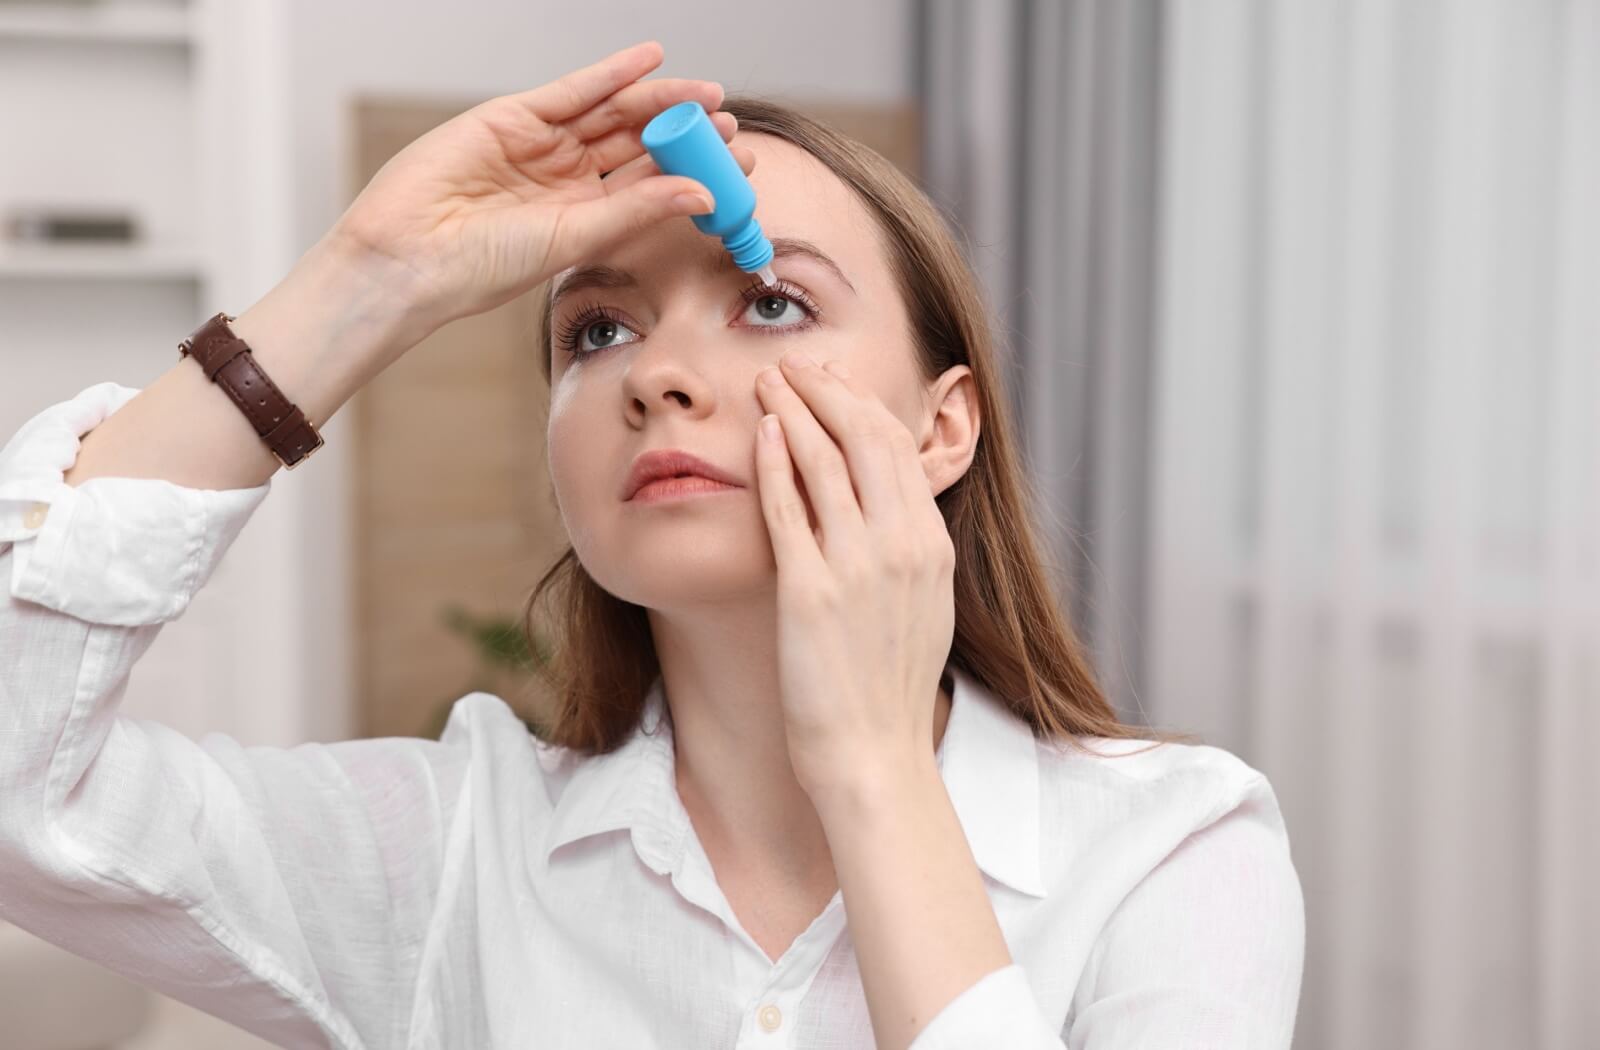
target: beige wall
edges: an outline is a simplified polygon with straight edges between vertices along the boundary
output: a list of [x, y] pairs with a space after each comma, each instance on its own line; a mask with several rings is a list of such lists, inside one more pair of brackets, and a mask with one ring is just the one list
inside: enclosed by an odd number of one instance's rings
[[[474, 648], [440, 620], [446, 604], [458, 605], [479, 616], [520, 613], [523, 597], [561, 550], [565, 539], [549, 491], [544, 452], [545, 407], [549, 398], [533, 344], [534, 293], [489, 312], [461, 319], [440, 329], [375, 378], [347, 405], [354, 465], [350, 485], [357, 685], [357, 736], [430, 735], [440, 706], [483, 684], [472, 678], [478, 663]], [[358, 153], [356, 192], [400, 148], [472, 103], [431, 105], [364, 101], [355, 106]]]

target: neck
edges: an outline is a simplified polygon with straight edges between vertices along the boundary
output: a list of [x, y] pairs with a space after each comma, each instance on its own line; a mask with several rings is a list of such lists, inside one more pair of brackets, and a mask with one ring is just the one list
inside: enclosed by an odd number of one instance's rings
[[[723, 620], [685, 620], [651, 611], [649, 615], [673, 729], [676, 788], [704, 846], [744, 865], [799, 883], [814, 885], [832, 878], [832, 861], [819, 817], [791, 767], [779, 699], [774, 622], [744, 615]], [[940, 747], [952, 701], [942, 682], [936, 693], [931, 749]]]

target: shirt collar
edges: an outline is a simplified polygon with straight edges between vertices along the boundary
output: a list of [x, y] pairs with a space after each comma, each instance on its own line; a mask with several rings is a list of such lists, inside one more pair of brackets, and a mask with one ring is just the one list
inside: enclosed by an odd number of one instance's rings
[[[1040, 774], [1038, 748], [1029, 725], [1004, 706], [989, 690], [958, 667], [950, 664], [951, 710], [936, 756], [941, 775], [979, 868], [993, 878], [1019, 891], [1039, 898], [1046, 895], [1040, 868]], [[620, 749], [580, 760], [555, 806], [543, 849], [547, 865], [558, 848], [583, 837], [628, 828], [637, 853], [653, 870], [665, 875], [680, 866], [692, 826], [676, 792], [671, 721], [658, 675], [646, 698], [640, 726]]]

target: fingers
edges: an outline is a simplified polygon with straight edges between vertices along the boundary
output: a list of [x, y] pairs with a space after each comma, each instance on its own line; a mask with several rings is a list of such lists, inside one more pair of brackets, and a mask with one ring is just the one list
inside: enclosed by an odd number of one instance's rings
[[[869, 501], [855, 491], [851, 465], [840, 445], [797, 391], [796, 385], [812, 386], [809, 375], [797, 381], [790, 378], [801, 369], [791, 364], [803, 359], [798, 355], [785, 355], [782, 366], [763, 369], [756, 386], [763, 409], [780, 417], [785, 446], [800, 473], [831, 551], [854, 544], [865, 528]], [[803, 370], [816, 371], [815, 365]]]
[[506, 96], [530, 109], [541, 121], [556, 123], [572, 119], [609, 97], [620, 88], [635, 81], [660, 65], [664, 55], [662, 44], [650, 39], [631, 46], [537, 88]]
[[776, 374], [777, 383], [757, 382], [758, 395], [765, 409], [781, 416], [784, 432], [819, 514], [826, 518], [831, 507], [836, 518], [848, 528], [863, 520], [892, 530], [907, 519], [908, 498], [913, 498], [917, 489], [906, 490], [906, 467], [922, 474], [909, 431], [870, 390], [855, 380], [841, 363], [809, 364], [803, 354], [785, 353], [778, 368], [766, 370], [762, 375]]
[[[693, 179], [682, 176], [659, 175], [606, 195], [566, 206], [558, 232], [552, 241], [548, 255], [547, 274], [552, 274], [614, 243], [623, 237], [636, 235], [662, 221], [677, 216], [708, 213], [710, 209], [692, 198], [710, 199], [710, 191]], [[690, 201], [679, 200], [679, 194], [690, 196]]]
[[[796, 465], [780, 420], [775, 414], [768, 414], [758, 427], [756, 458], [758, 493], [780, 577], [815, 580], [827, 570], [827, 563], [820, 550], [817, 533], [795, 475]], [[769, 436], [769, 424], [773, 433]]]
[[723, 100], [723, 87], [716, 82], [690, 79], [659, 79], [630, 84], [586, 111], [565, 122], [564, 128], [581, 141], [588, 142], [620, 128], [642, 126], [659, 113], [681, 102], [692, 101], [700, 103], [708, 113], [716, 113]]

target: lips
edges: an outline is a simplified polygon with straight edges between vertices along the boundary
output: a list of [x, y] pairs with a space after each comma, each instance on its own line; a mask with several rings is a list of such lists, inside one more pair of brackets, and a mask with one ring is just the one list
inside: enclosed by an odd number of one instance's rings
[[744, 483], [734, 475], [680, 448], [647, 451], [636, 458], [623, 488], [622, 497], [624, 501], [631, 500], [640, 488], [656, 480], [681, 476], [697, 476], [730, 485], [744, 487]]

